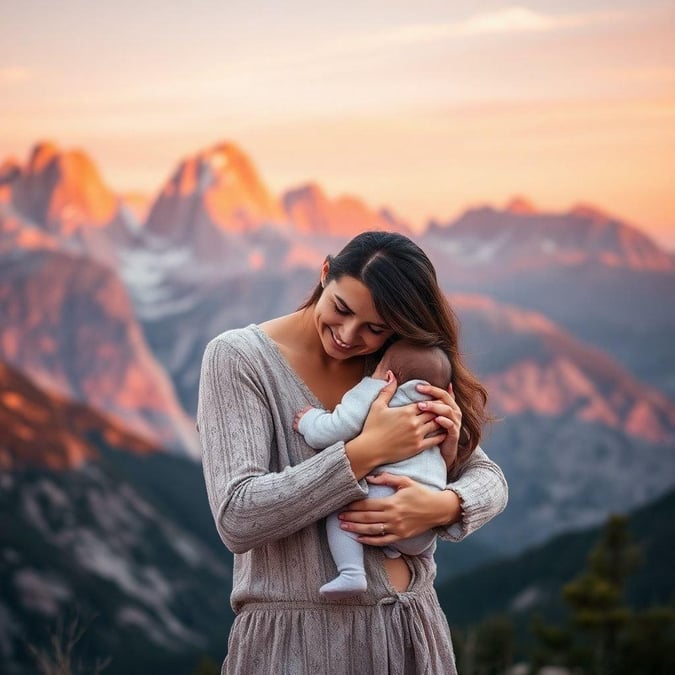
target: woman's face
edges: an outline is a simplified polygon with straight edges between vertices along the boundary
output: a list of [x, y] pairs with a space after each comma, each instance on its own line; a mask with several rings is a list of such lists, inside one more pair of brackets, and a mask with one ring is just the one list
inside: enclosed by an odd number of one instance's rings
[[[393, 332], [385, 323], [376, 310], [369, 289], [359, 280], [346, 275], [326, 283], [322, 294], [314, 308], [315, 325], [325, 351], [331, 357], [337, 359], [346, 359], [356, 356], [370, 354], [380, 349]], [[326, 279], [324, 270], [322, 281]]]

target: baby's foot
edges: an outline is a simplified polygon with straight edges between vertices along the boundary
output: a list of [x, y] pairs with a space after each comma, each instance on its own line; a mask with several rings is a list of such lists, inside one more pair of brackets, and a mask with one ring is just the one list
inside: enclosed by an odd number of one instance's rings
[[399, 558], [401, 555], [400, 551], [392, 547], [386, 546], [384, 548], [383, 546], [383, 551], [386, 557], [392, 559]]
[[320, 589], [320, 594], [327, 598], [334, 599], [346, 598], [367, 591], [367, 583], [365, 574], [351, 574], [343, 573], [330, 582], [323, 585]]

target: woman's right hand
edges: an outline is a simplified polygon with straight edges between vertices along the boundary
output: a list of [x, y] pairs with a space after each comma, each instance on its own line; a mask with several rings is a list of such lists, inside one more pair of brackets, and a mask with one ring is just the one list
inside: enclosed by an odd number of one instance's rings
[[415, 403], [405, 406], [390, 408], [389, 403], [395, 392], [398, 385], [394, 374], [388, 373], [389, 381], [372, 404], [360, 435], [346, 444], [346, 450], [356, 476], [360, 479], [377, 466], [406, 459], [443, 442], [446, 433], [434, 434], [443, 428], [433, 420], [437, 417], [434, 413], [421, 411]]

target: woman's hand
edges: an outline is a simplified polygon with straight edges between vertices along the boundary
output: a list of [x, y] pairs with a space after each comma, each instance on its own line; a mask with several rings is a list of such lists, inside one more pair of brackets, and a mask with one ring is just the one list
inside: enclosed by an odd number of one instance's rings
[[417, 404], [420, 411], [435, 413], [434, 422], [446, 432], [445, 438], [441, 441], [435, 437], [449, 471], [456, 460], [458, 451], [458, 443], [461, 429], [462, 413], [455, 400], [451, 383], [447, 390], [429, 385], [417, 385], [417, 390], [421, 393], [431, 396], [433, 400], [424, 401]]
[[361, 478], [381, 464], [392, 463], [411, 457], [442, 442], [445, 437], [445, 432], [435, 420], [439, 415], [435, 410], [421, 411], [416, 403], [390, 409], [389, 403], [396, 390], [397, 384], [394, 374], [388, 373], [389, 383], [385, 386], [372, 404], [361, 433], [345, 446], [356, 477]]
[[399, 540], [420, 534], [434, 527], [448, 525], [458, 520], [461, 513], [461, 504], [458, 495], [450, 490], [432, 491], [406, 476], [385, 473], [375, 476], [368, 476], [367, 481], [372, 484], [388, 485], [396, 489], [396, 493], [390, 497], [355, 501], [348, 505], [345, 511], [339, 514], [342, 529], [357, 534], [359, 542], [367, 545], [386, 546]]

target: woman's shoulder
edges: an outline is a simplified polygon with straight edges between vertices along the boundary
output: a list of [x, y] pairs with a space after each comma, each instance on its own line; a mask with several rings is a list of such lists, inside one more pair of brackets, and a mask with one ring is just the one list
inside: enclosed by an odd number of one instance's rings
[[206, 347], [206, 351], [219, 350], [224, 350], [228, 352], [233, 352], [248, 360], [250, 359], [254, 362], [262, 356], [269, 354], [271, 350], [271, 346], [263, 331], [255, 324], [250, 324], [245, 327], [226, 330], [210, 340]]

